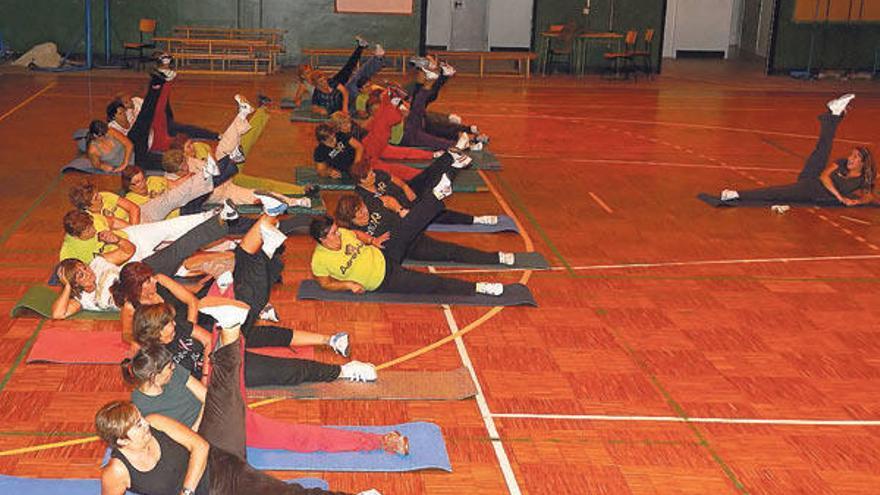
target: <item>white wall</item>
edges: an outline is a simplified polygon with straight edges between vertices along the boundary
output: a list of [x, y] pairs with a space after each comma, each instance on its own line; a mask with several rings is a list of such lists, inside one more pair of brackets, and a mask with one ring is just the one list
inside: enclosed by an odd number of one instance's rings
[[729, 45], [734, 46], [739, 46], [741, 39], [743, 14], [744, 12], [744, 0], [733, 0], [730, 33], [730, 38]]
[[720, 51], [724, 53], [726, 58], [731, 38], [731, 27], [733, 20], [733, 0], [668, 0], [665, 39], [663, 50], [664, 56], [672, 58], [677, 50]]
[[[529, 48], [531, 39], [533, 0], [488, 0], [488, 38], [490, 47], [519, 48]], [[451, 32], [452, 0], [428, 0], [426, 35], [426, 45], [449, 46]]]
[[757, 45], [754, 52], [763, 57], [769, 57], [769, 52], [770, 36], [772, 28], [772, 21], [774, 4], [774, 0], [762, 0], [757, 35]]

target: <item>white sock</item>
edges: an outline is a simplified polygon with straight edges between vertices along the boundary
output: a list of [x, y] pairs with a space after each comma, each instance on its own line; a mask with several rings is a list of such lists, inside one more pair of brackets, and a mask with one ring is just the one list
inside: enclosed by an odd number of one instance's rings
[[496, 225], [498, 222], [498, 217], [494, 215], [484, 215], [482, 216], [475, 216], [473, 222], [474, 224], [491, 225]]
[[263, 241], [261, 249], [269, 258], [273, 257], [277, 249], [284, 243], [287, 238], [278, 228], [265, 222], [261, 222], [260, 227], [259, 226]]
[[441, 178], [437, 185], [433, 188], [433, 192], [435, 196], [438, 200], [442, 200], [451, 195], [453, 191], [452, 190], [452, 183], [448, 176], [444, 173]]
[[498, 296], [502, 295], [504, 288], [503, 284], [499, 283], [477, 282], [475, 288], [476, 293], [485, 295]]
[[515, 254], [510, 252], [499, 252], [498, 255], [499, 260], [499, 264], [501, 264], [509, 266], [513, 266], [515, 263]]

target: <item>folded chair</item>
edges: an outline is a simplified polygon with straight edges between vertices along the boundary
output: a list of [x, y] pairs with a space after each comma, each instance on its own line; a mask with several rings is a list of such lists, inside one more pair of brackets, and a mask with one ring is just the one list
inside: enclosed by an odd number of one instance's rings
[[[156, 19], [141, 18], [139, 22], [139, 28], [140, 42], [127, 42], [123, 44], [123, 60], [130, 60], [133, 58], [128, 55], [129, 51], [136, 51], [138, 54], [136, 58], [137, 62], [136, 68], [139, 70], [142, 66], [145, 59], [144, 54], [144, 50], [154, 50], [156, 45], [152, 38], [154, 36], [156, 28]], [[149, 35], [149, 41], [145, 41], [145, 35]]]

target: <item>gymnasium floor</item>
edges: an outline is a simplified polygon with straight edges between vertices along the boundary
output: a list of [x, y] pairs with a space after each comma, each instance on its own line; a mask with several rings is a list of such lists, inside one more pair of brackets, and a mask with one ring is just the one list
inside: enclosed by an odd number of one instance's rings
[[[491, 149], [502, 158], [505, 171], [485, 173], [491, 193], [454, 195], [451, 206], [476, 213], [509, 213], [521, 224], [522, 234], [445, 236], [481, 248], [540, 251], [553, 264], [551, 272], [457, 274], [469, 278], [527, 282], [540, 308], [454, 308], [295, 302], [295, 287], [307, 274], [312, 241], [302, 236], [289, 239], [284, 284], [272, 294], [284, 324], [327, 333], [345, 328], [352, 333], [355, 359], [383, 363], [467, 328], [467, 335], [393, 368], [435, 370], [471, 365], [482, 396], [458, 402], [405, 402], [283, 401], [259, 409], [270, 417], [313, 424], [391, 424], [406, 421], [433, 421], [442, 426], [455, 472], [375, 473], [275, 473], [282, 478], [322, 475], [334, 489], [353, 491], [374, 487], [386, 494], [703, 494], [876, 493], [880, 482], [880, 289], [880, 234], [876, 209], [794, 209], [781, 216], [766, 208], [712, 209], [695, 199], [696, 193], [793, 181], [819, 129], [815, 118], [827, 100], [851, 89], [858, 95], [839, 131], [834, 156], [844, 156], [855, 143], [876, 143], [880, 90], [874, 82], [805, 82], [762, 76], [760, 66], [733, 62], [667, 62], [662, 78], [634, 83], [538, 76], [529, 81], [459, 77], [449, 83], [435, 106], [457, 112], [492, 136]], [[92, 443], [10, 455], [10, 450], [90, 436], [94, 411], [104, 402], [128, 395], [115, 366], [28, 365], [22, 362], [45, 321], [8, 318], [9, 310], [28, 285], [45, 281], [57, 257], [67, 189], [82, 177], [58, 175], [59, 167], [73, 156], [72, 130], [103, 116], [105, 103], [118, 91], [143, 92], [144, 74], [99, 72], [55, 76], [5, 70], [0, 77], [0, 454], [0, 473], [24, 477], [95, 477], [104, 445]], [[222, 130], [235, 113], [233, 93], [281, 95], [288, 90], [289, 75], [257, 78], [179, 76], [172, 102], [178, 120]], [[247, 172], [290, 181], [293, 166], [310, 161], [314, 126], [291, 123], [279, 112], [248, 159]], [[63, 325], [107, 330], [114, 322], [76, 322]], [[318, 350], [318, 358], [339, 361], [327, 351]], [[99, 184], [116, 188], [115, 180], [101, 178]]]

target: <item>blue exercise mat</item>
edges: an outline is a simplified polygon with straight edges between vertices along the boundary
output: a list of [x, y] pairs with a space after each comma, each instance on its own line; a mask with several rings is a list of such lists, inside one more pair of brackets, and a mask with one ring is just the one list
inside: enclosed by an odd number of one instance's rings
[[488, 233], [511, 232], [519, 232], [519, 231], [513, 219], [505, 215], [499, 215], [497, 224], [493, 225], [475, 224], [448, 224], [432, 223], [425, 229], [429, 232], [446, 232], [469, 233]]
[[[0, 493], [5, 494], [40, 495], [94, 495], [101, 492], [101, 483], [99, 479], [44, 479], [19, 477], [0, 475]], [[297, 483], [306, 488], [320, 488], [329, 491], [329, 486], [326, 481], [315, 478], [303, 478], [286, 481], [290, 483]]]
[[371, 427], [333, 426], [337, 428], [383, 434], [396, 430], [409, 438], [410, 452], [407, 456], [392, 455], [381, 451], [328, 453], [300, 453], [283, 450], [247, 449], [248, 462], [255, 468], [265, 470], [286, 470], [342, 472], [402, 472], [435, 468], [450, 472], [452, 469], [440, 427], [435, 424], [426, 422], [412, 422], [396, 425]]

